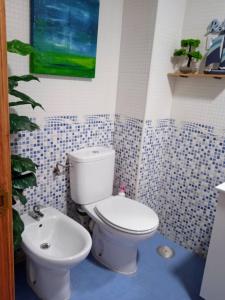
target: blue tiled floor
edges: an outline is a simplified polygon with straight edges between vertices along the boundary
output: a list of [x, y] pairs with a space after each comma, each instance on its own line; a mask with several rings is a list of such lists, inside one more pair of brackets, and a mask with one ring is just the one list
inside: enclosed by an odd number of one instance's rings
[[[181, 247], [166, 239], [161, 234], [157, 234], [150, 240], [146, 241], [141, 244], [139, 254], [139, 267], [138, 271], [135, 275], [128, 277], [112, 272], [97, 264], [91, 257], [87, 259], [78, 266], [73, 269], [71, 273], [72, 289], [72, 300], [130, 300], [200, 300], [199, 293], [204, 267], [205, 261], [199, 257]], [[24, 263], [16, 267], [16, 300], [34, 300], [38, 299], [33, 293], [26, 283], [25, 268]], [[171, 246], [176, 251], [176, 255], [173, 259], [166, 260], [157, 255], [156, 248], [160, 245], [166, 245]]]

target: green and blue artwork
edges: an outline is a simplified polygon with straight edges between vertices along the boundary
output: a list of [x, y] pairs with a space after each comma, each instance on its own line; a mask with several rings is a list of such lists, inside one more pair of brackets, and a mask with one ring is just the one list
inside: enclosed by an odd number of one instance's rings
[[31, 0], [31, 42], [36, 52], [31, 56], [30, 65], [30, 70], [32, 73], [54, 75], [91, 78], [95, 77], [96, 56], [98, 27], [99, 7], [99, 0]]

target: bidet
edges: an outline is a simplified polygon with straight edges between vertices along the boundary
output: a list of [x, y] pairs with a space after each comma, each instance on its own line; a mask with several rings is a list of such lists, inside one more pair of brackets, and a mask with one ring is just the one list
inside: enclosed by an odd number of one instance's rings
[[28, 283], [37, 295], [40, 298], [46, 300], [69, 300], [71, 291], [70, 286], [70, 269], [86, 258], [90, 251], [92, 245], [92, 241], [89, 232], [75, 221], [53, 208], [49, 207], [41, 210], [44, 215], [39, 221], [35, 220], [27, 214], [22, 216], [22, 220], [24, 221], [25, 229], [22, 235], [22, 247], [27, 257], [27, 277]]

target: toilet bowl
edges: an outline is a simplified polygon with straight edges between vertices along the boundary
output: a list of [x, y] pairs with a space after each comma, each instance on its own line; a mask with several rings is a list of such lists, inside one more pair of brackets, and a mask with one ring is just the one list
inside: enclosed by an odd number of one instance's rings
[[30, 215], [26, 214], [22, 216], [25, 227], [25, 229], [22, 235], [22, 247], [27, 257], [27, 277], [28, 283], [40, 299], [49, 300], [66, 300], [70, 299], [70, 269], [86, 258], [90, 251], [92, 243], [90, 235], [86, 229], [76, 222], [60, 212], [53, 208], [49, 207], [41, 210], [44, 215], [39, 221], [33, 219]]
[[144, 205], [128, 198], [117, 196], [112, 196], [94, 204], [84, 205], [83, 208], [95, 223], [92, 237], [93, 243], [91, 252], [95, 259], [110, 269], [117, 272], [127, 275], [135, 273], [137, 270], [137, 266], [138, 246], [140, 241], [147, 239], [154, 235], [158, 227], [159, 222], [158, 217], [155, 212]]
[[159, 224], [159, 220], [157, 214], [150, 208], [136, 201], [120, 196], [112, 196], [112, 192], [114, 172], [114, 167], [115, 151], [111, 149], [103, 147], [93, 147], [80, 150], [69, 154], [70, 168], [71, 197], [76, 203], [82, 207], [94, 222], [94, 226], [92, 238], [92, 255], [102, 264], [112, 270], [126, 275], [135, 273], [137, 269], [138, 245], [140, 241], [150, 238], [156, 231]]

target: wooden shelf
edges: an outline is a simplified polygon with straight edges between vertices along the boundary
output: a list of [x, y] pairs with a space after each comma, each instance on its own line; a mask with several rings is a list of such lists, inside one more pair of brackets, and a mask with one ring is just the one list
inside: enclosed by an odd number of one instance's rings
[[168, 76], [173, 77], [190, 78], [197, 78], [195, 77], [202, 78], [210, 78], [221, 79], [225, 79], [225, 75], [215, 74], [196, 73], [191, 73], [185, 74], [180, 72], [176, 72], [174, 73], [168, 73]]

